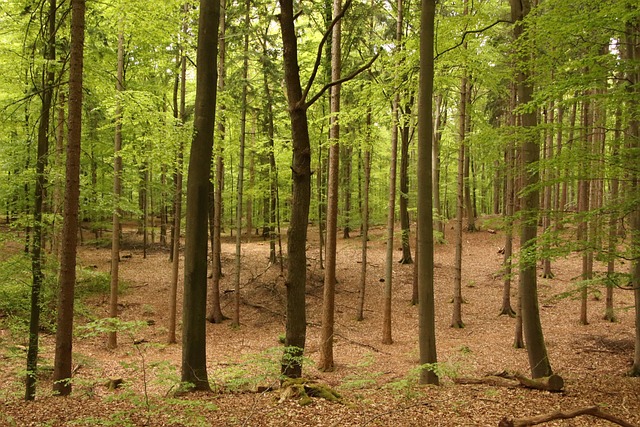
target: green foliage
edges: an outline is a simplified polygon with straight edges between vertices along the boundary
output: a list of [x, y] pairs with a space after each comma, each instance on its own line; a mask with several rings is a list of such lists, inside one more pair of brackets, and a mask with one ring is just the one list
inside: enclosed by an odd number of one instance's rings
[[[281, 374], [281, 365], [283, 358], [283, 347], [273, 347], [259, 353], [245, 354], [241, 355], [239, 359], [226, 363], [211, 370], [209, 373], [210, 380], [214, 383], [214, 388], [219, 391], [228, 392], [239, 392], [249, 390], [254, 391], [260, 387], [267, 389], [273, 387], [280, 382], [283, 378]], [[310, 362], [302, 357], [294, 356], [295, 351], [285, 349], [285, 360], [291, 362], [296, 361], [299, 363]]]

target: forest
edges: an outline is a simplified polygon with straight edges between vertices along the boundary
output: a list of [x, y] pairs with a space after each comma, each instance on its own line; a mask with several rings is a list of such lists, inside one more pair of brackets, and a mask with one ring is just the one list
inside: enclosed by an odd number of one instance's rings
[[1, 426], [374, 426], [473, 425], [640, 426], [640, 6], [633, 0], [368, 0], [280, 1], [2, 0], [0, 7], [0, 410]]

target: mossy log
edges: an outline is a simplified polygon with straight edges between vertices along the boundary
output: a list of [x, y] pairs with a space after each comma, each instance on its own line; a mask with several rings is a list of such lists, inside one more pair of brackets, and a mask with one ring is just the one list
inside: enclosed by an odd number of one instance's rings
[[285, 379], [281, 385], [280, 397], [279, 402], [281, 403], [288, 399], [298, 399], [298, 403], [303, 406], [311, 403], [313, 397], [320, 398], [334, 402], [341, 402], [341, 395], [327, 385], [318, 383], [304, 378]]

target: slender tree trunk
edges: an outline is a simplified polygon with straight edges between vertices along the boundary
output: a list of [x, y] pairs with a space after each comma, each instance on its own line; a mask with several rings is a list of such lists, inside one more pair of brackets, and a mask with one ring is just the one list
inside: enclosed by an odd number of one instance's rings
[[[552, 226], [551, 222], [552, 216], [552, 194], [554, 175], [552, 169], [548, 164], [544, 169], [544, 173], [546, 184], [544, 188], [543, 199], [543, 233], [548, 234], [552, 233]], [[553, 154], [553, 146], [554, 134], [552, 130], [554, 123], [554, 103], [551, 102], [546, 111], [546, 123], [547, 125], [545, 133], [545, 158], [546, 162], [551, 162]], [[543, 245], [542, 249], [543, 255], [543, 269], [542, 278], [553, 278], [554, 276], [551, 268], [550, 241], [550, 237], [546, 236], [543, 240]]]
[[[177, 294], [179, 278], [180, 260], [180, 243], [182, 210], [184, 147], [184, 140], [180, 138], [178, 147], [174, 177], [175, 177], [175, 185], [173, 203], [173, 221], [172, 246], [171, 251], [173, 254], [172, 261], [172, 273], [170, 290], [169, 313], [168, 338], [168, 343], [171, 344], [177, 343], [176, 333], [177, 313]], [[184, 48], [182, 48], [180, 54], [180, 96], [179, 109], [176, 113], [180, 124], [184, 125], [185, 120], [186, 98], [186, 69], [187, 63]], [[185, 23], [186, 21], [187, 5], [183, 10], [185, 14]], [[185, 32], [186, 28], [183, 22], [183, 35]]]
[[352, 198], [351, 190], [352, 172], [352, 163], [353, 147], [350, 145], [343, 146], [344, 160], [342, 164], [344, 169], [343, 186], [344, 201], [343, 212], [344, 216], [343, 237], [345, 239], [349, 239], [351, 230], [351, 220]]
[[[369, 205], [370, 181], [371, 171], [371, 153], [368, 145], [364, 153], [363, 164], [364, 174], [363, 187], [362, 224], [362, 230], [361, 234], [362, 244], [361, 273], [359, 286], [358, 305], [356, 318], [359, 322], [364, 319], [364, 306], [366, 286], [367, 276], [367, 251], [369, 228], [369, 216], [370, 212]], [[371, 135], [372, 117], [371, 106], [367, 107], [367, 145], [371, 140]]]
[[[29, 340], [27, 355], [27, 366], [25, 394], [25, 400], [34, 400], [36, 392], [37, 366], [39, 347], [40, 308], [40, 298], [41, 290], [44, 279], [42, 250], [44, 241], [42, 224], [43, 214], [43, 202], [47, 180], [45, 173], [49, 148], [49, 128], [53, 93], [54, 71], [45, 66], [42, 72], [42, 99], [41, 114], [38, 133], [35, 188], [33, 218], [33, 238], [31, 251], [32, 283], [30, 299]], [[56, 11], [56, 0], [49, 0], [46, 22], [42, 29], [48, 36], [43, 56], [46, 61], [55, 61]], [[46, 3], [42, 3], [43, 10]]]
[[[503, 262], [504, 278], [502, 305], [499, 315], [507, 315], [515, 318], [516, 314], [511, 305], [512, 260], [513, 250], [513, 239], [514, 203], [515, 193], [514, 189], [515, 183], [514, 176], [515, 167], [516, 169], [513, 143], [509, 142], [506, 148], [505, 175], [506, 182], [504, 218], [505, 222], [505, 235], [504, 258]], [[510, 107], [509, 118], [509, 126], [514, 127], [516, 122], [514, 109], [516, 104], [516, 99], [515, 86], [511, 85]], [[518, 314], [519, 324], [521, 328], [521, 318]], [[523, 336], [520, 328], [520, 336]]]
[[418, 255], [419, 321], [419, 358], [421, 367], [420, 384], [439, 384], [439, 379], [433, 369], [428, 369], [427, 364], [437, 364], [435, 325], [435, 319], [433, 279], [433, 224], [432, 187], [431, 164], [433, 127], [431, 118], [433, 89], [434, 65], [435, 0], [423, 0], [421, 6], [420, 29], [420, 74], [418, 104], [418, 198], [417, 206], [418, 224], [417, 228], [418, 236]]
[[[453, 294], [453, 309], [452, 318], [450, 326], [456, 328], [463, 328], [464, 324], [462, 320], [462, 288], [461, 284], [462, 280], [462, 228], [464, 205], [465, 175], [465, 165], [467, 165], [465, 157], [466, 151], [465, 137], [466, 133], [466, 119], [467, 93], [468, 87], [466, 73], [461, 82], [460, 88], [459, 121], [458, 120], [459, 134], [459, 145], [457, 165], [457, 189], [456, 193], [457, 197], [456, 210], [455, 233], [454, 285]], [[465, 0], [465, 16], [467, 12], [467, 4]]]
[[196, 390], [209, 390], [206, 363], [206, 321], [207, 267], [207, 248], [208, 186], [212, 155], [217, 85], [217, 71], [215, 61], [211, 59], [217, 57], [218, 31], [220, 12], [220, 0], [201, 0], [198, 27], [197, 72], [194, 132], [190, 156], [187, 189], [187, 202], [185, 244], [182, 353], [181, 381], [193, 384]]
[[445, 235], [444, 213], [441, 205], [440, 196], [440, 171], [441, 167], [440, 156], [440, 142], [442, 138], [442, 132], [447, 120], [446, 105], [443, 95], [439, 94], [435, 98], [435, 111], [434, 134], [432, 148], [432, 169], [433, 181], [432, 185], [433, 193], [433, 201], [436, 214], [435, 229], [437, 233], [437, 240], [442, 243]]
[[[577, 232], [577, 239], [581, 246], [582, 256], [582, 283], [580, 287], [581, 306], [580, 315], [580, 322], [583, 326], [588, 324], [588, 306], [587, 302], [588, 292], [588, 281], [592, 278], [589, 259], [591, 248], [589, 248], [589, 222], [586, 217], [589, 210], [589, 193], [590, 184], [589, 177], [583, 175], [579, 182], [578, 205], [578, 210], [581, 217]], [[583, 163], [581, 169], [581, 175], [589, 171], [589, 157], [590, 146], [592, 141], [591, 134], [592, 129], [590, 117], [591, 113], [589, 106], [590, 101], [588, 99], [583, 102], [583, 133], [582, 137]]]
[[402, 257], [400, 261], [401, 264], [412, 264], [413, 260], [411, 255], [410, 242], [410, 219], [408, 209], [409, 193], [409, 179], [408, 175], [409, 159], [410, 128], [409, 123], [409, 118], [411, 114], [411, 105], [414, 101], [410, 99], [405, 106], [404, 114], [407, 118], [402, 121], [401, 144], [400, 187], [400, 215], [402, 234]]
[[[320, 360], [317, 367], [322, 371], [332, 371], [334, 367], [333, 350], [334, 321], [335, 301], [337, 228], [338, 206], [339, 195], [338, 191], [339, 183], [339, 160], [340, 154], [338, 113], [340, 113], [340, 84], [332, 87], [330, 97], [329, 159], [329, 165], [327, 193], [327, 230], [326, 253], [326, 266], [324, 278], [323, 307], [322, 324], [320, 340]], [[341, 22], [337, 22], [333, 28], [331, 50], [331, 78], [333, 82], [339, 80], [341, 75]], [[339, 16], [342, 9], [342, 0], [333, 0], [333, 17]]]
[[[64, 153], [65, 123], [65, 115], [66, 97], [63, 90], [59, 90], [57, 114], [56, 140], [55, 161], [56, 165], [62, 165], [63, 161]], [[53, 206], [54, 204], [53, 242], [53, 250], [56, 260], [59, 260], [60, 250], [60, 228], [58, 218], [62, 217], [64, 200], [63, 191], [64, 187], [61, 182], [55, 182], [53, 195], [54, 199]]]
[[[615, 257], [614, 255], [617, 251], [618, 238], [617, 231], [618, 227], [619, 203], [619, 186], [618, 171], [614, 169], [610, 182], [610, 198], [609, 202], [612, 207], [609, 217], [608, 244], [607, 268], [606, 285], [605, 312], [604, 319], [615, 323], [616, 318], [613, 301], [614, 299], [614, 289], [616, 284], [615, 267]], [[616, 111], [616, 118], [614, 135], [614, 139], [612, 143], [612, 150], [611, 154], [612, 158], [619, 158], [620, 152], [620, 147], [622, 120], [622, 111], [619, 106]]]
[[[538, 139], [535, 134], [536, 124], [536, 113], [530, 111], [522, 114], [522, 126], [526, 132], [526, 138], [523, 142], [523, 158], [525, 166], [524, 181], [528, 190], [521, 198], [522, 214], [521, 237], [520, 241], [521, 253], [519, 293], [521, 300], [521, 312], [523, 323], [523, 329], [532, 377], [537, 378], [551, 375], [552, 371], [548, 357], [539, 315], [536, 268], [536, 250], [537, 220], [539, 208], [539, 192], [537, 188], [539, 181], [539, 176], [536, 168], [531, 168], [539, 159], [539, 152]], [[525, 37], [523, 20], [530, 10], [529, 0], [511, 0], [512, 21], [516, 23], [514, 29], [515, 38]], [[533, 88], [529, 80], [529, 71], [525, 68], [517, 74], [518, 105], [527, 105], [532, 100]]]
[[70, 395], [72, 388], [71, 379], [74, 295], [76, 276], [76, 260], [79, 217], [79, 202], [80, 184], [79, 180], [80, 168], [80, 149], [82, 134], [82, 101], [85, 16], [85, 0], [71, 0], [71, 35], [69, 75], [68, 140], [66, 154], [66, 179], [63, 229], [62, 234], [57, 312], [56, 342], [53, 381], [53, 391], [61, 396]]
[[[399, 133], [399, 109], [400, 97], [399, 92], [396, 92], [392, 104], [392, 116], [390, 170], [390, 176], [389, 193], [387, 211], [387, 230], [385, 272], [385, 281], [383, 305], [383, 317], [382, 340], [382, 344], [392, 344], [392, 291], [393, 269], [394, 235], [395, 215], [397, 152]], [[396, 44], [396, 51], [401, 51], [403, 16], [403, 0], [397, 0]]]
[[[119, 257], [120, 247], [120, 218], [121, 212], [119, 207], [121, 194], [121, 188], [122, 160], [121, 152], [122, 146], [122, 105], [119, 97], [116, 101], [116, 119], [114, 143], [114, 175], [113, 179], [114, 199], [112, 227], [111, 270], [109, 317], [116, 320], [118, 312]], [[124, 34], [122, 29], [118, 35], [116, 90], [119, 96], [124, 90]], [[117, 346], [117, 335], [115, 330], [111, 330], [108, 335], [108, 347], [114, 350]]]
[[245, 23], [244, 48], [243, 71], [243, 79], [241, 101], [240, 141], [239, 154], [239, 163], [237, 185], [236, 226], [236, 245], [234, 282], [235, 286], [234, 305], [233, 326], [240, 326], [240, 283], [241, 261], [241, 248], [243, 200], [245, 160], [246, 130], [248, 78], [248, 56], [249, 36], [248, 32], [250, 23], [250, 0], [247, 0], [245, 4]]
[[[225, 138], [225, 108], [224, 101], [219, 106], [219, 116], [217, 125], [219, 146], [215, 151], [216, 166], [215, 171], [214, 199], [213, 216], [212, 278], [208, 293], [209, 302], [207, 320], [212, 323], [220, 323], [225, 319], [220, 306], [220, 281], [222, 276], [221, 255], [221, 235], [223, 204], [222, 195], [224, 176], [224, 160], [222, 154]], [[220, 0], [220, 16], [218, 46], [219, 50], [218, 67], [218, 93], [223, 93], [225, 89], [226, 71], [226, 13], [227, 7], [226, 0]]]

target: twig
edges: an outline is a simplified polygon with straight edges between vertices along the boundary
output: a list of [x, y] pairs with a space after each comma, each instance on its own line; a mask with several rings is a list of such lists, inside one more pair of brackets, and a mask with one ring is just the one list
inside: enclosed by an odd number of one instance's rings
[[467, 35], [477, 33], [481, 33], [495, 26], [500, 23], [507, 23], [512, 24], [513, 22], [509, 20], [498, 20], [493, 23], [483, 28], [476, 30], [469, 30], [464, 32], [461, 39], [458, 43], [451, 47], [450, 47], [439, 53], [434, 57], [434, 60], [438, 59], [438, 58], [446, 53], [459, 47], [463, 44]]

